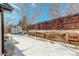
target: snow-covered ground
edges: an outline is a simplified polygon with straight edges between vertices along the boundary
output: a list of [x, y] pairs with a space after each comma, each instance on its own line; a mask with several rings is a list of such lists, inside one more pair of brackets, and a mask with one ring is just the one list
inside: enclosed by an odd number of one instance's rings
[[43, 32], [41, 33], [46, 32], [52, 32], [63, 33], [69, 32], [70, 33], [79, 33], [79, 30], [77, 29], [73, 30], [29, 30], [29, 32], [41, 32], [39, 33]]
[[66, 56], [64, 55], [69, 56], [74, 56], [72, 55], [76, 56], [74, 55], [79, 55], [78, 53], [69, 48], [68, 48], [61, 44], [57, 42], [54, 42], [50, 43], [49, 41], [43, 40], [39, 40], [39, 38], [33, 37], [29, 37], [26, 35], [12, 35], [13, 37], [13, 41], [15, 46], [15, 50], [13, 56]]

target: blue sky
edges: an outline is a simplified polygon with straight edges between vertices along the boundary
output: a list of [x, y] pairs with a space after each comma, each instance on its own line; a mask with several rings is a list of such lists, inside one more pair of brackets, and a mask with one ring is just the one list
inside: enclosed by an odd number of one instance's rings
[[[17, 24], [19, 21], [19, 19], [20, 21], [23, 15], [28, 16], [30, 23], [34, 24], [37, 23], [44, 21], [50, 20], [54, 18], [53, 16], [49, 16], [48, 14], [48, 10], [54, 5], [50, 3], [32, 3], [26, 4], [28, 3], [24, 4], [22, 4], [18, 3], [20, 4], [16, 3], [18, 4], [14, 3], [16, 4], [11, 4], [14, 9], [11, 14], [7, 14], [9, 13], [5, 12], [5, 18], [6, 20], [10, 20], [10, 23], [15, 24]], [[61, 14], [65, 13], [63, 12], [66, 11], [69, 6], [69, 4], [63, 3], [63, 5], [62, 3], [60, 7], [59, 11], [60, 9], [60, 14]], [[36, 19], [31, 19], [33, 18], [31, 17], [35, 15], [35, 11], [38, 11], [35, 9], [38, 9], [39, 10], [37, 16], [37, 17], [34, 18]], [[24, 11], [23, 13], [21, 12]]]
[[[37, 6], [34, 6], [30, 5], [29, 9], [30, 7], [29, 11], [30, 9], [29, 18], [30, 19], [32, 23], [36, 23], [40, 22], [45, 21], [50, 18], [48, 17], [47, 12], [48, 10], [51, 6], [51, 4], [34, 4]], [[34, 14], [34, 12], [33, 11], [37, 8], [39, 8], [40, 12], [39, 10], [39, 15], [34, 19], [32, 19], [32, 17]]]
[[[52, 15], [51, 18], [48, 14], [48, 10], [54, 5], [50, 3], [45, 3], [47, 4], [43, 3], [45, 4], [35, 4], [35, 6], [34, 6], [30, 4], [29, 9], [30, 7], [29, 11], [30, 9], [29, 17], [32, 23], [38, 23], [44, 21], [50, 20], [54, 18]], [[36, 17], [36, 19], [31, 19], [31, 16], [33, 16], [34, 12], [33, 13], [34, 9], [36, 9], [37, 8], [41, 9], [40, 10], [39, 16]], [[60, 11], [61, 15], [65, 10], [66, 12], [66, 8], [67, 9], [69, 5], [67, 4], [62, 4], [60, 7]]]

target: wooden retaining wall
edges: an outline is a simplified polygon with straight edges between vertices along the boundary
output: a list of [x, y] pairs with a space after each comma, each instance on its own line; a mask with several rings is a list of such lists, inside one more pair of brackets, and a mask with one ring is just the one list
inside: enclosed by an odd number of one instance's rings
[[44, 38], [54, 41], [59, 41], [67, 43], [79, 45], [79, 33], [59, 33], [55, 32], [57, 33], [53, 32], [29, 32], [29, 36], [30, 35], [38, 37]]

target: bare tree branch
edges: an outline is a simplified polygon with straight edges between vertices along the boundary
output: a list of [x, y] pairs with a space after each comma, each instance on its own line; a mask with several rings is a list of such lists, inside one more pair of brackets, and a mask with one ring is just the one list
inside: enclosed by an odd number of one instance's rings
[[54, 3], [54, 5], [53, 3], [51, 7], [48, 11], [48, 16], [50, 17], [51, 15], [52, 18], [56, 18], [60, 16], [60, 5], [62, 4], [58, 3]]
[[69, 7], [64, 13], [66, 15], [71, 15], [77, 13], [79, 13], [79, 4], [77, 3], [71, 3], [70, 2]]

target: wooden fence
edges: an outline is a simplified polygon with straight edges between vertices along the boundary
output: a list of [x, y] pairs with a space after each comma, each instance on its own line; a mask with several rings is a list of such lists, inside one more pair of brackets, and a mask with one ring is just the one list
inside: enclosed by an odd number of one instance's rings
[[79, 23], [79, 14], [75, 14], [71, 16], [65, 16], [60, 18], [52, 19], [52, 20], [39, 23], [28, 26], [28, 29], [31, 30], [47, 30], [60, 29], [79, 29], [79, 25], [78, 27]]

